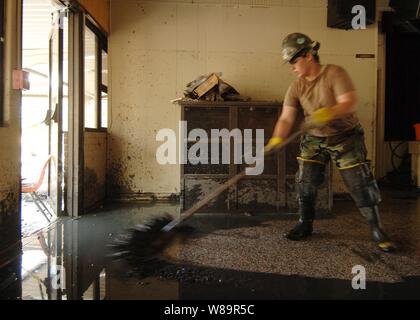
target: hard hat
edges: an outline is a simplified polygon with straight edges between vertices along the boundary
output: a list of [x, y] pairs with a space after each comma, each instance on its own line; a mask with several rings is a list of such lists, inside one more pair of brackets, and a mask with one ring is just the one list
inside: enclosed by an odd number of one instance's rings
[[282, 43], [282, 57], [285, 62], [290, 62], [294, 58], [299, 56], [304, 53], [311, 52], [312, 54], [316, 54], [320, 47], [320, 42], [312, 41], [307, 35], [300, 33], [292, 33], [285, 38]]

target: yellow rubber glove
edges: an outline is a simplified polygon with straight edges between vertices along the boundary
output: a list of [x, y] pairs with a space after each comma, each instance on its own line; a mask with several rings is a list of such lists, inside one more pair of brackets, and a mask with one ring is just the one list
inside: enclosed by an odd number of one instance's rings
[[325, 108], [325, 107], [317, 110], [309, 116], [307, 120], [306, 121], [309, 126], [317, 127], [321, 127], [325, 125], [325, 124], [334, 119], [334, 115], [330, 108]]
[[267, 144], [264, 149], [264, 153], [268, 153], [269, 152], [275, 147], [281, 144], [284, 140], [283, 138], [279, 137], [272, 137]]

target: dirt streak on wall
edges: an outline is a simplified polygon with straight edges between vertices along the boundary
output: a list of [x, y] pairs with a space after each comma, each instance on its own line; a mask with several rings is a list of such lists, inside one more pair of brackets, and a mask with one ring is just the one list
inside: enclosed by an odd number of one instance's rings
[[86, 210], [96, 209], [104, 200], [106, 192], [106, 147], [107, 143], [106, 132], [85, 132], [85, 138], [84, 142], [85, 144], [84, 155], [85, 159], [84, 178], [84, 205]]

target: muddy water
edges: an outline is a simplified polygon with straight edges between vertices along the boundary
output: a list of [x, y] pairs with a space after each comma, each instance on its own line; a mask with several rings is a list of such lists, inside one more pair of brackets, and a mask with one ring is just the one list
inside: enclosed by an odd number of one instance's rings
[[[147, 224], [157, 214], [177, 215], [179, 211], [179, 206], [165, 205], [142, 206], [134, 205], [113, 205], [95, 214], [88, 215], [76, 220], [61, 219], [41, 236], [24, 239], [24, 253], [22, 259], [11, 265], [4, 278], [10, 279], [0, 290], [1, 298], [46, 300], [77, 299], [138, 299], [142, 300], [167, 299], [249, 299], [253, 300], [268, 299], [420, 299], [419, 254], [418, 247], [419, 223], [417, 199], [391, 199], [384, 209], [384, 222], [390, 233], [402, 246], [399, 254], [388, 256], [375, 251], [370, 243], [363, 219], [350, 209], [352, 204], [336, 204], [336, 217], [318, 221], [315, 226], [316, 232], [310, 241], [298, 244], [286, 242], [280, 234], [294, 225], [297, 217], [290, 215], [268, 216], [197, 215], [186, 223], [187, 227], [174, 234], [157, 254], [146, 259], [129, 253], [122, 258], [109, 245], [122, 236], [128, 228], [138, 224]], [[353, 290], [351, 269], [356, 263], [366, 266], [367, 277], [366, 290]], [[404, 207], [403, 218], [395, 209]], [[30, 265], [32, 270], [22, 270]], [[21, 280], [19, 274], [26, 272]]]

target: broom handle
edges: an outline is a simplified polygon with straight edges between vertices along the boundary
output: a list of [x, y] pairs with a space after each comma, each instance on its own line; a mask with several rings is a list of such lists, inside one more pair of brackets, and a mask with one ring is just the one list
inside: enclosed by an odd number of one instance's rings
[[[162, 231], [169, 231], [180, 223], [192, 216], [193, 214], [205, 205], [218, 196], [223, 192], [229, 188], [234, 185], [246, 175], [244, 170], [231, 178], [202, 199], [193, 206], [184, 212], [178, 217], [172, 221], [162, 228]], [[302, 128], [291, 135], [281, 144], [269, 151], [263, 155], [266, 156], [276, 153], [280, 151], [306, 131], [306, 128]]]

